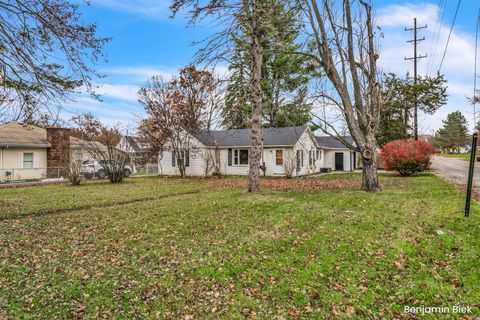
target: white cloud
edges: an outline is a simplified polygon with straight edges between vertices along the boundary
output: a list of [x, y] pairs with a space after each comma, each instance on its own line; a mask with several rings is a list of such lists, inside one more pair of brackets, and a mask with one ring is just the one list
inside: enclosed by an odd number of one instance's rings
[[[438, 6], [430, 4], [407, 4], [405, 5], [393, 5], [382, 8], [378, 13], [377, 22], [385, 36], [381, 43], [380, 59], [379, 63], [385, 72], [393, 72], [399, 75], [405, 75], [407, 71], [413, 76], [413, 62], [403, 58], [413, 56], [413, 44], [405, 42], [412, 39], [412, 32], [405, 32], [405, 27], [409, 28], [413, 27], [413, 18], [417, 16], [417, 26], [428, 24], [428, 28], [419, 30], [419, 37], [425, 36], [426, 40], [418, 44], [418, 54], [428, 54], [427, 58], [419, 60], [418, 67], [418, 73], [421, 77], [426, 74], [435, 75], [439, 67], [450, 29], [450, 21], [445, 20], [443, 25], [436, 24]], [[436, 130], [442, 126], [442, 121], [448, 113], [458, 110], [462, 111], [473, 128], [473, 115], [471, 106], [465, 98], [473, 94], [474, 37], [470, 34], [464, 33], [454, 28], [450, 40], [447, 52], [441, 70], [448, 82], [447, 94], [449, 95], [448, 103], [433, 115], [421, 115], [419, 126], [425, 133]], [[435, 52], [435, 44], [438, 30], [440, 30], [438, 45]]]
[[128, 101], [137, 101], [137, 93], [140, 88], [139, 86], [133, 85], [111, 84], [104, 84], [97, 90], [99, 94], [101, 94], [103, 98], [110, 98]]

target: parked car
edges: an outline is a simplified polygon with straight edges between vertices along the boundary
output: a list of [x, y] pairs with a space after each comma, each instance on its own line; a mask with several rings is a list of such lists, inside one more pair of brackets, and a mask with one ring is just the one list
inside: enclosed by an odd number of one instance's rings
[[[82, 163], [81, 170], [82, 175], [87, 179], [91, 179], [95, 177], [102, 179], [107, 178], [108, 174], [107, 170], [105, 170], [105, 160], [101, 160], [100, 162], [95, 160], [87, 160]], [[128, 177], [130, 176], [132, 172], [132, 168], [130, 166], [126, 165], [123, 172], [124, 173], [124, 177]]]

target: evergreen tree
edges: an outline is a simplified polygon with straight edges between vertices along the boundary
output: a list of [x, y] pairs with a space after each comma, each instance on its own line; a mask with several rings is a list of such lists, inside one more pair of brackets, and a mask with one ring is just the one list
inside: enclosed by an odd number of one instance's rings
[[400, 79], [394, 74], [388, 74], [384, 82], [384, 94], [391, 96], [381, 115], [377, 137], [378, 144], [382, 146], [392, 140], [405, 139], [409, 138], [410, 136], [409, 132], [411, 128], [408, 119], [411, 118], [411, 106], [407, 103], [406, 92], [406, 85], [405, 80]]
[[475, 131], [480, 132], [480, 120], [478, 121], [477, 122], [474, 129]]
[[436, 144], [442, 148], [452, 149], [458, 152], [460, 147], [465, 145], [468, 141], [468, 132], [467, 121], [463, 115], [460, 111], [456, 111], [447, 115], [447, 119], [443, 120], [443, 127], [438, 130], [436, 137]]
[[[269, 17], [272, 31], [264, 37], [263, 45], [264, 49], [262, 75], [262, 90], [264, 95], [263, 104], [263, 126], [292, 126], [304, 124], [310, 120], [310, 114], [311, 106], [306, 102], [307, 84], [310, 78], [308, 74], [309, 62], [305, 57], [295, 54], [299, 49], [300, 45], [295, 43], [298, 36], [299, 29], [297, 11], [293, 10], [287, 10], [287, 0], [271, 0], [271, 4], [275, 14]], [[222, 114], [224, 126], [228, 128], [241, 128], [247, 126], [246, 120], [252, 110], [248, 103], [249, 99], [248, 85], [250, 81], [250, 77], [244, 66], [251, 64], [250, 56], [245, 53], [247, 43], [242, 35], [242, 30], [239, 30], [239, 34], [233, 36], [236, 46], [236, 50], [229, 68], [231, 72], [230, 83], [227, 89], [226, 104]]]
[[427, 114], [433, 114], [442, 106], [446, 104], [446, 81], [443, 75], [438, 75], [434, 77], [419, 77], [415, 86], [413, 78], [407, 76], [405, 79], [400, 79], [394, 73], [386, 75], [384, 82], [384, 94], [389, 96], [388, 103], [382, 113], [379, 128], [377, 135], [378, 142], [381, 146], [390, 141], [400, 139], [407, 139], [411, 137], [411, 133], [413, 116], [412, 115], [416, 100], [419, 109]]
[[231, 73], [227, 89], [225, 105], [221, 113], [223, 125], [228, 128], [231, 129], [243, 128], [247, 126], [247, 120], [251, 112], [251, 101], [250, 78], [248, 68], [248, 64], [251, 64], [251, 60], [246, 47], [245, 46], [245, 39], [234, 37], [233, 41], [235, 41], [236, 49], [229, 67]]

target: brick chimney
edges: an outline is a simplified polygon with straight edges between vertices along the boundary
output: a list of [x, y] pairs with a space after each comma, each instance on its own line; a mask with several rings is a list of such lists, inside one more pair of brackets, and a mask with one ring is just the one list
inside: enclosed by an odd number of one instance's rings
[[51, 146], [47, 151], [47, 177], [49, 178], [68, 177], [68, 168], [70, 156], [70, 129], [66, 128], [48, 127], [50, 128], [46, 128], [47, 134], [47, 139]]

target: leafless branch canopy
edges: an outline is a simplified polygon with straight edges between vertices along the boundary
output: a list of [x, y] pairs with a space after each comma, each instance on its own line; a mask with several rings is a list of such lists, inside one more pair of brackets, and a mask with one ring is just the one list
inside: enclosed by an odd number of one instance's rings
[[96, 97], [94, 90], [93, 77], [101, 77], [93, 68], [97, 61], [103, 57], [102, 50], [104, 45], [110, 39], [96, 37], [96, 24], [86, 24], [82, 19], [77, 5], [64, 0], [40, 0], [36, 1], [18, 0], [0, 0], [0, 120], [18, 120], [22, 118], [29, 120], [41, 111], [48, 114], [53, 106], [59, 106], [70, 94], [82, 87]]

